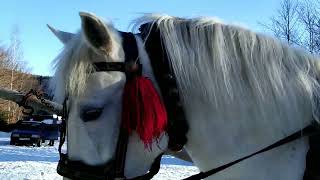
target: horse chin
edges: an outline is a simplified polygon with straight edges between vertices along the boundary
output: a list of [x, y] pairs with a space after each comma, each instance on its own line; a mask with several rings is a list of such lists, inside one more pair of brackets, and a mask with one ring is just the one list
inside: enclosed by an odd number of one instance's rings
[[148, 172], [152, 164], [158, 155], [166, 151], [168, 143], [168, 137], [165, 133], [157, 140], [155, 140], [153, 144], [149, 148], [145, 146], [136, 133], [133, 133], [130, 137], [129, 139], [127, 152], [126, 157], [125, 172], [125, 176], [128, 178], [132, 178], [138, 176], [140, 176]]

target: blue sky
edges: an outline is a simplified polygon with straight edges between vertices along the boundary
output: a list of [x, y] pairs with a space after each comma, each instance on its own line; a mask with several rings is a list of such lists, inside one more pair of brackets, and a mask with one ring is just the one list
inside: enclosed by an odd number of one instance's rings
[[213, 16], [218, 17], [227, 22], [237, 23], [242, 24], [255, 31], [264, 31], [257, 22], [267, 22], [269, 17], [275, 14], [276, 10], [280, 3], [280, 0], [188, 0], [163, 0], [159, 1], [145, 0], [114, 0], [110, 1], [104, 0], [99, 1], [97, 0], [63, 0], [48, 1], [24, 0], [9, 0], [1, 2], [0, 21], [0, 45], [8, 44], [10, 39], [10, 33], [16, 25], [19, 30], [19, 34], [24, 54], [24, 60], [27, 61], [33, 74], [52, 75], [53, 71], [52, 67], [50, 63], [56, 57], [63, 47], [63, 46], [47, 28], [45, 24], [49, 24], [56, 28], [66, 31], [75, 32], [80, 28], [80, 19], [78, 15], [78, 11], [88, 11], [102, 17], [106, 20], [111, 20], [118, 29], [124, 31], [128, 31], [131, 21], [145, 13], [164, 13], [175, 16], [187, 17], [208, 16]]

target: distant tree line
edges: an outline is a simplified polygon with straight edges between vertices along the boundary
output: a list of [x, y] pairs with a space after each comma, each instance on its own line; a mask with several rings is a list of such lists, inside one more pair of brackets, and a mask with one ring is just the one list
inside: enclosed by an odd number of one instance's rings
[[269, 23], [263, 25], [268, 29], [277, 37], [288, 43], [289, 45], [302, 47], [306, 49], [311, 53], [316, 54], [320, 54], [320, 0], [282, 0], [279, 5], [279, 7], [274, 15], [270, 19]]

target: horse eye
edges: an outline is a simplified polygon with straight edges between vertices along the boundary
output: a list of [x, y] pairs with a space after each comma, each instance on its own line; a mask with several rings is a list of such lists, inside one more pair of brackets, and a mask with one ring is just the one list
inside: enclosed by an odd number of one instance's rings
[[92, 109], [84, 109], [82, 110], [80, 115], [81, 119], [85, 122], [96, 120], [101, 114], [103, 110], [103, 108], [96, 108]]

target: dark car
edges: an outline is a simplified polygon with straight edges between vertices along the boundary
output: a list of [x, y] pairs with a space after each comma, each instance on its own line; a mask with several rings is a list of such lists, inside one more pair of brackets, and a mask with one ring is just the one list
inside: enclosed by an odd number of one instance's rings
[[18, 121], [15, 128], [12, 132], [11, 134], [10, 145], [23, 144], [31, 145], [36, 144], [39, 148], [41, 145], [41, 137], [43, 132], [42, 129], [43, 129], [42, 124], [41, 122], [33, 121]]

